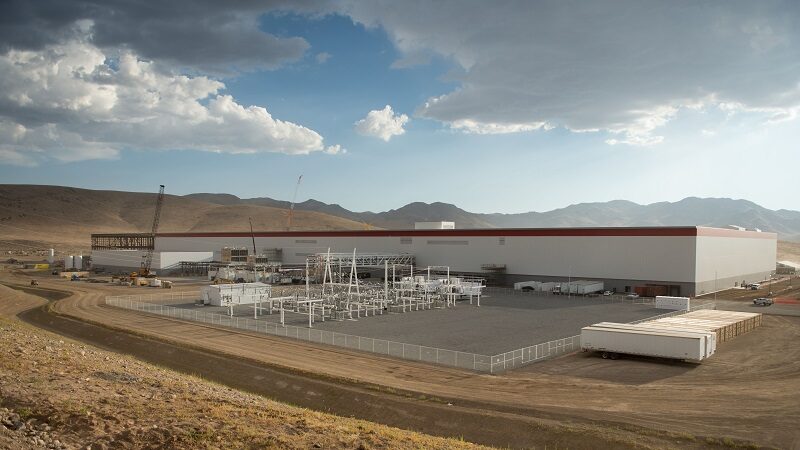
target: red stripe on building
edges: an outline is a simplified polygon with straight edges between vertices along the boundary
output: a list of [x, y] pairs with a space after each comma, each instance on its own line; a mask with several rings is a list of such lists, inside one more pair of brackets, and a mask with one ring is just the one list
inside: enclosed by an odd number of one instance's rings
[[[430, 230], [353, 230], [331, 231], [300, 231], [254, 232], [255, 237], [405, 237], [424, 236], [447, 237], [585, 237], [611, 236], [628, 237], [634, 236], [679, 237], [690, 237], [698, 235], [698, 227], [653, 227], [627, 228], [543, 228], [479, 229]], [[251, 236], [250, 232], [188, 232], [186, 233], [159, 233], [157, 237], [238, 237], [245, 238]], [[749, 237], [740, 235], [751, 233], [731, 230], [742, 237]]]

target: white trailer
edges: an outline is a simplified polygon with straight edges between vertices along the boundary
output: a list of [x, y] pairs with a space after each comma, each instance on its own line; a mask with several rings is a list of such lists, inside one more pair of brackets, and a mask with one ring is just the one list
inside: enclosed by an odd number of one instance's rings
[[686, 297], [656, 296], [655, 299], [655, 308], [660, 309], [675, 310], [679, 310], [690, 311], [690, 299]]
[[[639, 331], [668, 332], [672, 331], [694, 333], [707, 333], [711, 330], [703, 329], [697, 328], [699, 327], [668, 324], [663, 324], [652, 321], [648, 321], [637, 324], [626, 324], [607, 322], [602, 322], [591, 326], [601, 328], [608, 328]], [[715, 333], [711, 332], [710, 336], [705, 341], [706, 357], [713, 355], [717, 347], [717, 337]]]
[[556, 282], [544, 282], [540, 285], [538, 290], [545, 292], [552, 292], [556, 289], [560, 287], [562, 283]]
[[590, 326], [582, 328], [581, 339], [581, 346], [584, 351], [594, 351], [601, 352], [604, 358], [610, 357], [614, 358], [619, 354], [626, 354], [695, 361], [701, 361], [711, 356], [708, 351], [712, 333], [704, 332], [675, 331], [665, 330], [648, 330], [632, 328], [617, 328], [598, 326]]
[[560, 291], [563, 294], [570, 294], [585, 295], [602, 292], [604, 289], [604, 283], [600, 281], [578, 280], [561, 284]]

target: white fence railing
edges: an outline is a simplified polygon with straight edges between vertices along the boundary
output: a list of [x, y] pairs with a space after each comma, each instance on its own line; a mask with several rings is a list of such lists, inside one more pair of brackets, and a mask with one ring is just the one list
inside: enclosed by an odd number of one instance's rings
[[[412, 344], [358, 336], [317, 329], [287, 325], [249, 318], [174, 307], [163, 303], [179, 301], [195, 301], [198, 295], [188, 292], [180, 292], [142, 296], [137, 295], [111, 296], [106, 298], [105, 303], [110, 306], [168, 317], [295, 339], [384, 355], [409, 360], [430, 363], [488, 373], [498, 373], [572, 352], [580, 349], [580, 335], [572, 336], [526, 347], [491, 356]], [[631, 322], [637, 323], [681, 314], [685, 311], [672, 311], [668, 313]], [[715, 308], [713, 304], [705, 304], [690, 308], [691, 310]]]
[[159, 303], [170, 299], [170, 294], [151, 297], [150, 302], [143, 302], [136, 296], [106, 297], [106, 304], [116, 307], [174, 318], [245, 330], [260, 333], [297, 339], [314, 343], [325, 344], [350, 349], [370, 352], [393, 357], [491, 373], [492, 367], [490, 356], [412, 344], [358, 336], [310, 328], [287, 325], [255, 319], [174, 307]]

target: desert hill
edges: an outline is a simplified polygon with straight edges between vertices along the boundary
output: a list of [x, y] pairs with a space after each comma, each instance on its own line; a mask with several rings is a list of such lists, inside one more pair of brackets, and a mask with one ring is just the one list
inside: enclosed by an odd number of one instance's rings
[[[457, 228], [517, 228], [647, 226], [701, 226], [724, 227], [734, 225], [778, 233], [781, 240], [800, 242], [800, 211], [784, 210], [771, 210], [746, 200], [723, 198], [704, 198], [690, 197], [676, 202], [660, 202], [644, 205], [624, 200], [577, 204], [544, 212], [530, 212], [511, 214], [469, 212], [451, 204], [439, 202], [430, 203], [416, 202], [384, 212], [357, 212], [348, 210], [337, 204], [328, 204], [311, 199], [295, 205], [296, 210], [317, 211], [382, 228], [395, 229], [412, 229], [415, 221], [455, 221]], [[246, 204], [288, 208], [288, 202], [266, 198], [241, 199], [229, 194], [217, 194], [199, 193], [185, 197], [225, 205], [242, 205]]]
[[[692, 197], [676, 202], [662, 202], [644, 205], [622, 200], [599, 203], [581, 203], [550, 211], [513, 214], [483, 214], [466, 211], [452, 204], [416, 202], [384, 212], [361, 212], [351, 211], [337, 204], [327, 204], [313, 199], [295, 204], [292, 230], [334, 230], [376, 228], [403, 229], [413, 228], [414, 221], [455, 221], [458, 228], [527, 227], [646, 226], [667, 226], [696, 225], [722, 227], [734, 225], [777, 232], [781, 241], [779, 258], [800, 261], [800, 249], [790, 241], [800, 242], [800, 211], [771, 210], [746, 200]], [[156, 197], [154, 192], [144, 193], [82, 189], [67, 187], [28, 185], [0, 185], [0, 248], [27, 248], [88, 249], [89, 235], [94, 232], [145, 232], [150, 230]], [[159, 231], [166, 232], [201, 231], [249, 231], [248, 218], [252, 217], [255, 230], [285, 230], [289, 202], [264, 197], [245, 199], [229, 194], [198, 193], [182, 196], [166, 195]]]
[[[22, 185], [0, 185], [0, 247], [25, 249], [52, 246], [58, 249], [88, 249], [90, 234], [100, 232], [146, 232], [151, 228], [156, 198], [156, 193], [144, 193], [91, 190], [67, 187]], [[158, 231], [167, 232], [200, 231], [249, 231], [248, 218], [252, 217], [254, 228], [258, 230], [282, 230], [286, 227], [287, 210], [279, 208], [246, 204], [222, 205], [182, 196], [166, 195]], [[313, 211], [296, 210], [293, 215], [292, 230], [319, 230], [362, 229], [366, 226], [362, 223]]]

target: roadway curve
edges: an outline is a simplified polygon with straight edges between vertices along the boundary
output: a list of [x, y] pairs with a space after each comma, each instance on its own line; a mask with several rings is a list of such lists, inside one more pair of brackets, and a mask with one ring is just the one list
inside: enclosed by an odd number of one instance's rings
[[[138, 356], [146, 360], [155, 343], [171, 346], [171, 359], [181, 361], [183, 352], [201, 365], [175, 368], [198, 374], [203, 367], [220, 366], [237, 360], [263, 372], [236, 386], [258, 392], [267, 371], [269, 380], [281, 376], [289, 380], [272, 384], [301, 387], [263, 392], [271, 397], [291, 403], [439, 435], [462, 436], [471, 441], [518, 447], [533, 443], [560, 442], [571, 448], [597, 447], [597, 436], [580, 439], [610, 423], [623, 427], [622, 434], [611, 438], [619, 447], [627, 432], [641, 438], [641, 431], [624, 423], [655, 429], [668, 429], [699, 436], [728, 436], [784, 448], [800, 448], [795, 419], [800, 413], [800, 348], [795, 344], [800, 336], [800, 318], [766, 317], [762, 328], [724, 344], [725, 350], [701, 365], [669, 364], [644, 360], [606, 361], [580, 353], [497, 376], [481, 374], [333, 348], [148, 315], [103, 306], [105, 295], [131, 294], [131, 288], [41, 279], [42, 288], [65, 291], [70, 295], [52, 304], [54, 315], [49, 318], [42, 312], [24, 316], [42, 325], [57, 318], [70, 323], [61, 332], [89, 325], [108, 334], [97, 344], [131, 354], [131, 343], [113, 348], [113, 330], [129, 330], [124, 335], [148, 344]], [[27, 275], [17, 273], [5, 278], [6, 283], [27, 285]], [[218, 378], [227, 384], [233, 383], [231, 365]], [[755, 346], [769, 336], [770, 346]], [[326, 392], [324, 399], [308, 393]], [[769, 385], [752, 381], [770, 379]], [[154, 362], [169, 366], [169, 359]], [[309, 387], [304, 383], [323, 383]]]

